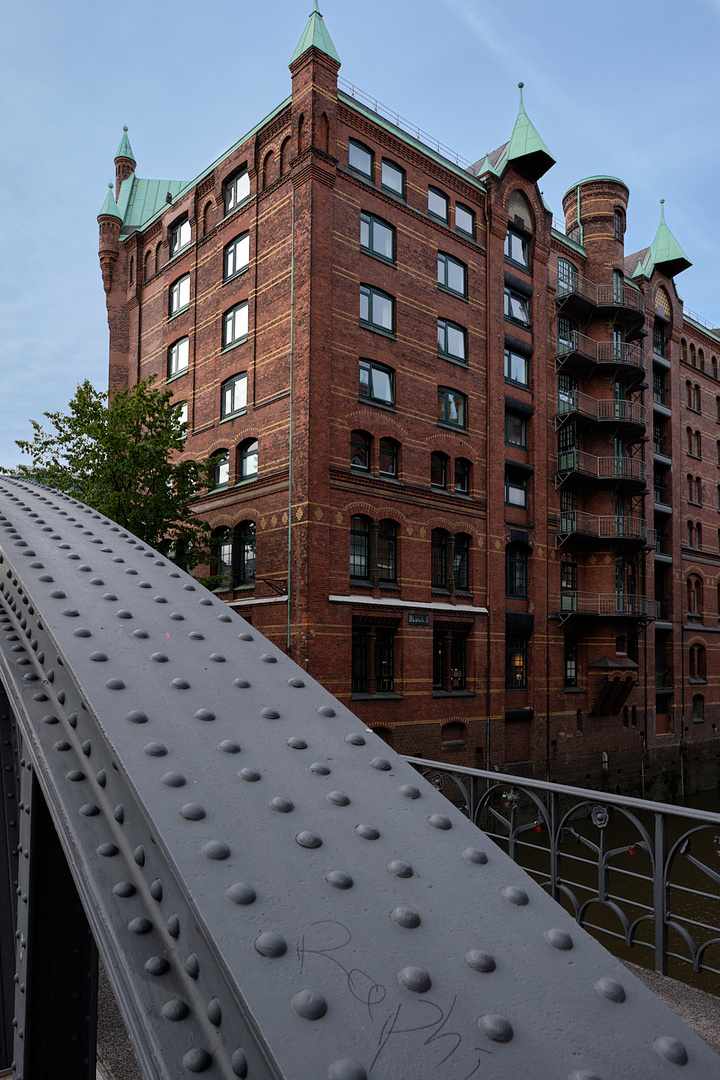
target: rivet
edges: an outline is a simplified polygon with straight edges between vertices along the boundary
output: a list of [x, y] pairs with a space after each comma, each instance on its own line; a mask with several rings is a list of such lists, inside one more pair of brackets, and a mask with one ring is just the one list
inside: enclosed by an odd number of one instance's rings
[[204, 597], [199, 600], [199, 605], [206, 606], [212, 606], [213, 602], [213, 601], [208, 598]]
[[246, 641], [250, 641], [254, 640], [254, 635], [246, 630], [238, 635], [238, 640]]
[[362, 735], [355, 733], [349, 733], [345, 738], [345, 742], [351, 745], [360, 746], [365, 745], [365, 739]]
[[240, 752], [241, 748], [237, 742], [233, 740], [223, 740], [219, 745], [219, 749], [226, 753], [233, 754]]
[[248, 1069], [247, 1058], [242, 1048], [238, 1047], [233, 1053], [231, 1059], [231, 1067], [234, 1075], [243, 1080], [247, 1077]]
[[167, 655], [161, 652], [155, 652], [151, 654], [150, 659], [155, 662], [162, 663], [166, 663], [169, 659]]
[[206, 810], [198, 803], [188, 803], [182, 807], [180, 812], [184, 819], [195, 821], [202, 820], [206, 815]]
[[311, 1020], [315, 1020], [324, 1016], [327, 1011], [327, 1003], [323, 995], [316, 991], [308, 989], [296, 993], [292, 999], [291, 1004], [294, 1011], [301, 1017]]
[[170, 771], [162, 776], [161, 782], [167, 786], [173, 787], [175, 788], [184, 786], [186, 783], [186, 779], [184, 775], [177, 771]]
[[147, 639], [149, 636], [148, 632], [142, 629], [138, 629], [132, 632], [132, 637], [140, 639]]
[[409, 989], [418, 993], [423, 993], [430, 989], [432, 984], [429, 973], [424, 969], [414, 966], [407, 966], [398, 971], [398, 981]]
[[242, 779], [248, 782], [257, 782], [262, 778], [261, 773], [256, 768], [250, 767], [245, 767], [239, 771], [238, 776]]
[[224, 613], [217, 616], [217, 621], [228, 622], [232, 622], [232, 617], [228, 614], [224, 614]]
[[117, 896], [123, 898], [128, 898], [136, 894], [136, 887], [130, 882], [123, 881], [116, 884], [113, 889], [113, 893]]
[[86, 628], [78, 628], [73, 632], [73, 636], [81, 638], [87, 638], [92, 636], [91, 631]]
[[243, 906], [251, 904], [256, 900], [256, 893], [254, 888], [246, 883], [239, 882], [230, 886], [226, 891], [225, 896], [233, 903]]
[[287, 740], [286, 745], [294, 749], [306, 749], [308, 745], [304, 739], [300, 737], [292, 737]]
[[239, 688], [249, 688], [251, 684], [246, 680], [242, 678], [237, 678], [233, 680], [233, 685]]
[[104, 788], [106, 784], [106, 771], [102, 769], [98, 771], [96, 778], [98, 783], [101, 788]]
[[172, 680], [171, 685], [178, 689], [185, 689], [189, 688], [190, 684], [187, 680], [181, 678], [177, 678]]
[[296, 688], [304, 688], [305, 684], [304, 680], [298, 677], [292, 677], [287, 681], [289, 686]]
[[268, 931], [259, 935], [253, 944], [258, 953], [269, 958], [282, 956], [287, 952], [287, 944], [284, 938], [280, 934]]
[[144, 751], [148, 756], [161, 757], [167, 755], [167, 748], [161, 742], [151, 742], [145, 746]]
[[260, 715], [267, 719], [276, 719], [280, 717], [280, 713], [276, 710], [270, 707], [266, 707], [261, 710]]
[[118, 854], [118, 848], [112, 843], [103, 843], [97, 849], [97, 854], [103, 857], [111, 857]]
[[134, 860], [138, 865], [143, 866], [145, 862], [145, 854], [144, 849], [142, 845], [138, 845], [135, 849], [133, 854]]
[[609, 1000], [618, 1003], [624, 1002], [626, 998], [625, 990], [621, 983], [616, 980], [609, 977], [602, 977], [595, 980], [593, 985], [597, 992]]
[[448, 830], [452, 828], [452, 822], [448, 816], [441, 814], [434, 814], [427, 818], [430, 825], [440, 830]]
[[336, 716], [336, 710], [332, 707], [328, 705], [325, 705], [320, 707], [316, 710], [319, 715], [327, 717], [332, 717]]
[[370, 765], [377, 770], [382, 771], [388, 771], [392, 768], [391, 764], [387, 759], [378, 757], [371, 760]]
[[189, 583], [186, 583], [182, 586], [184, 590], [189, 591], [195, 591], [195, 587], [194, 585]]
[[326, 795], [327, 801], [335, 805], [342, 806], [350, 805], [350, 799], [348, 795], [341, 791], [332, 791]]
[[171, 999], [163, 1005], [162, 1012], [163, 1016], [167, 1019], [174, 1022], [182, 1020], [188, 1015], [189, 1011], [187, 1004], [179, 999]]
[[166, 924], [167, 930], [171, 937], [178, 939], [180, 935], [180, 922], [177, 914], [172, 914], [167, 920]]
[[564, 930], [556, 928], [550, 928], [544, 931], [543, 936], [547, 943], [556, 949], [565, 951], [573, 949], [573, 940], [570, 934]]
[[266, 653], [262, 654], [260, 658], [263, 662], [271, 664], [277, 663], [277, 657], [271, 654]]
[[128, 925], [128, 930], [132, 933], [138, 935], [143, 935], [148, 933], [153, 929], [153, 924], [147, 918], [139, 917], [130, 921]]
[[421, 797], [421, 793], [418, 787], [414, 785], [406, 784], [400, 786], [398, 790], [400, 794], [409, 799], [417, 799]]
[[174, 612], [170, 614], [169, 618], [174, 621], [184, 621], [185, 616], [178, 612]]
[[62, 611], [63, 616], [74, 618], [79, 616], [78, 610], [73, 608], [67, 608]]
[[468, 847], [462, 853], [463, 858], [470, 862], [478, 864], [485, 864], [488, 862], [488, 858], [485, 852], [479, 849]]
[[65, 775], [67, 779], [72, 782], [82, 782], [85, 778], [85, 774], [80, 770], [72, 770]]
[[84, 816], [92, 817], [100, 814], [100, 810], [98, 806], [94, 804], [84, 804], [80, 809], [80, 813]]
[[[53, 743], [53, 749], [58, 752], [65, 752], [71, 749], [71, 744], [65, 740], [61, 740]], [[7, 769], [10, 769], [9, 765]]]
[[202, 708], [195, 712], [194, 717], [202, 721], [213, 721], [216, 717], [215, 713], [208, 709]]
[[99, 651], [95, 651], [89, 655], [89, 660], [96, 662], [108, 662], [108, 656], [103, 652]]
[[106, 681], [105, 685], [108, 689], [113, 690], [120, 690], [125, 688], [125, 683], [121, 679], [117, 678], [113, 678]]
[[212, 1058], [208, 1052], [200, 1048], [196, 1048], [187, 1052], [182, 1059], [184, 1068], [193, 1073], [200, 1073], [206, 1071], [210, 1066], [212, 1062]]
[[484, 951], [474, 949], [467, 951], [464, 955], [465, 963], [472, 969], [479, 972], [491, 972], [495, 970], [496, 966], [496, 962], [492, 955]]
[[191, 978], [196, 979], [198, 978], [200, 970], [200, 966], [198, 958], [196, 954], [192, 952], [188, 957], [185, 963], [185, 969], [187, 973]]
[[51, 715], [47, 715], [42, 718], [42, 722], [49, 725], [57, 724], [58, 722], [57, 717]]
[[307, 770], [318, 775], [329, 775], [331, 771], [329, 767], [325, 764], [320, 762], [312, 763]]
[[501, 891], [501, 895], [510, 903], [517, 906], [524, 906], [528, 904], [529, 900], [527, 892], [522, 888], [515, 886], [506, 886]]
[[500, 1014], [487, 1013], [480, 1016], [477, 1022], [480, 1030], [489, 1040], [501, 1043], [505, 1043], [512, 1040], [514, 1032], [509, 1020]]
[[125, 717], [126, 721], [135, 724], [143, 724], [148, 722], [148, 717], [146, 713], [140, 710], [131, 710]]
[[410, 864], [402, 860], [392, 860], [387, 867], [388, 871], [393, 875], [402, 878], [408, 878], [413, 876], [413, 870]]
[[653, 1040], [653, 1045], [658, 1055], [674, 1064], [681, 1066], [687, 1065], [688, 1057], [687, 1052], [682, 1042], [671, 1036], [659, 1036]]
[[118, 598], [116, 594], [112, 592], [108, 592], [103, 595], [102, 599], [108, 601], [115, 602]]
[[352, 888], [354, 883], [353, 878], [346, 872], [338, 870], [334, 870], [327, 873], [325, 880], [333, 887], [340, 890], [346, 890]]
[[210, 840], [202, 848], [203, 855], [212, 860], [223, 860], [229, 857], [231, 852], [229, 846], [224, 842], [216, 840]]
[[226, 662], [225, 656], [219, 653], [214, 652], [209, 656], [208, 660], [215, 662], [222, 663]]
[[139, 588], [147, 589], [151, 589], [153, 585], [149, 582], [145, 581], [141, 581], [138, 585]]
[[123, 620], [132, 619], [133, 617], [132, 613], [126, 609], [119, 609], [116, 614], [116, 617]]
[[158, 595], [158, 596], [153, 597], [153, 601], [156, 603], [160, 604], [164, 604], [168, 602], [166, 597]]
[[367, 1073], [364, 1067], [354, 1059], [346, 1058], [339, 1059], [331, 1064], [328, 1073], [328, 1080], [367, 1080]]
[[281, 813], [288, 813], [294, 810], [294, 803], [288, 798], [280, 796], [276, 796], [270, 801], [269, 806], [274, 810]]
[[399, 925], [406, 928], [415, 928], [420, 925], [421, 921], [419, 913], [411, 907], [399, 906], [394, 909], [391, 913], [391, 918]]
[[380, 834], [379, 830], [374, 826], [367, 824], [360, 824], [355, 827], [355, 833], [362, 838], [368, 840], [374, 840], [379, 838]]
[[310, 849], [317, 849], [322, 845], [322, 841], [318, 834], [309, 830], [304, 830], [296, 835], [295, 839], [299, 846]]
[[163, 888], [160, 879], [155, 879], [150, 886], [150, 893], [154, 900], [159, 903], [162, 899], [163, 895]]
[[206, 1012], [208, 1019], [213, 1026], [217, 1027], [221, 1025], [222, 1021], [222, 1010], [219, 1002], [217, 998], [212, 998], [208, 1004]]

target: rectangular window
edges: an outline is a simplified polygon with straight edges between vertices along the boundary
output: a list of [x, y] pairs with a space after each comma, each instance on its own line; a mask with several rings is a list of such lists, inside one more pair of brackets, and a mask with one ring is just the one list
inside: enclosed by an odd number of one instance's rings
[[453, 569], [455, 588], [466, 592], [469, 588], [469, 538], [467, 534], [458, 534], [455, 536], [453, 560]]
[[578, 684], [578, 641], [576, 637], [567, 635], [564, 640], [564, 683], [565, 687], [576, 687]]
[[247, 403], [247, 373], [240, 373], [225, 381], [221, 388], [221, 417], [225, 418], [245, 410]]
[[404, 198], [405, 184], [405, 174], [403, 169], [387, 159], [383, 159], [382, 163], [381, 180], [382, 186], [400, 196]]
[[349, 142], [349, 157], [348, 159], [350, 168], [366, 176], [372, 180], [373, 176], [373, 163], [374, 155], [367, 147], [356, 141], [351, 139]]
[[225, 189], [225, 213], [227, 214], [250, 196], [250, 181], [247, 169], [243, 169], [226, 181]]
[[395, 231], [393, 227], [373, 215], [362, 212], [361, 217], [361, 248], [389, 262], [394, 262], [395, 254]]
[[526, 269], [530, 267], [530, 246], [527, 238], [512, 229], [508, 229], [506, 234], [504, 250], [505, 258], [510, 261], [521, 266]]
[[352, 674], [351, 689], [353, 693], [390, 693], [394, 691], [394, 629], [384, 627], [368, 628], [362, 627], [353, 630], [352, 641]]
[[467, 268], [463, 263], [446, 254], [438, 253], [438, 282], [439, 286], [463, 297], [467, 295]]
[[434, 188], [428, 187], [428, 212], [433, 216], [438, 218], [447, 223], [449, 219], [449, 199], [444, 193]]
[[466, 400], [465, 396], [449, 388], [438, 387], [437, 412], [438, 421], [457, 427], [465, 429], [467, 425], [466, 410]]
[[391, 521], [380, 521], [377, 538], [377, 563], [380, 581], [391, 582], [397, 582], [398, 566], [398, 551], [397, 526]]
[[226, 281], [245, 270], [249, 264], [249, 233], [246, 232], [241, 235], [229, 243], [224, 250], [224, 257], [223, 276]]
[[180, 374], [188, 369], [189, 361], [189, 338], [185, 337], [174, 343], [169, 349], [168, 354], [168, 377]]
[[504, 354], [504, 375], [506, 380], [525, 386], [529, 386], [529, 363], [528, 358], [506, 347]]
[[527, 422], [525, 418], [512, 413], [506, 413], [505, 418], [505, 440], [506, 444], [523, 448], [527, 448]]
[[528, 574], [528, 560], [526, 550], [516, 544], [508, 547], [506, 554], [506, 596], [523, 598], [527, 598]]
[[653, 326], [652, 338], [653, 342], [653, 353], [664, 358], [666, 353], [666, 343], [665, 328], [663, 324], [656, 322]]
[[388, 405], [394, 405], [394, 372], [390, 369], [368, 360], [361, 359], [359, 363], [359, 396], [364, 399]]
[[442, 356], [446, 356], [467, 363], [467, 334], [464, 328], [445, 319], [438, 319], [437, 329], [438, 341], [438, 353]]
[[176, 314], [180, 311], [188, 307], [190, 302], [190, 275], [188, 274], [182, 277], [172, 284], [170, 288], [169, 309], [170, 317]]
[[525, 689], [527, 685], [527, 639], [523, 637], [507, 637], [506, 642], [506, 689]]
[[465, 233], [472, 237], [474, 236], [474, 215], [472, 211], [461, 204], [456, 204], [455, 209], [455, 226], [457, 231]]
[[504, 291], [504, 311], [505, 317], [526, 327], [530, 325], [530, 306], [528, 298], [506, 287]]
[[358, 515], [351, 518], [350, 533], [350, 578], [368, 579], [369, 574], [369, 530], [368, 519]]
[[177, 416], [178, 421], [181, 423], [187, 424], [188, 420], [188, 401], [183, 401], [174, 406]]
[[360, 322], [370, 327], [394, 333], [394, 301], [392, 297], [370, 286], [360, 285]]
[[505, 476], [505, 505], [525, 509], [527, 506], [527, 482], [525, 477], [517, 474], [507, 472]]
[[172, 227], [170, 237], [170, 251], [171, 257], [191, 243], [191, 227], [188, 218], [186, 217]]
[[398, 472], [398, 444], [392, 439], [384, 438], [379, 440], [379, 475], [386, 477], [397, 478]]
[[248, 332], [248, 302], [246, 301], [237, 305], [224, 314], [223, 321], [223, 347], [227, 347], [235, 343], [246, 340]]

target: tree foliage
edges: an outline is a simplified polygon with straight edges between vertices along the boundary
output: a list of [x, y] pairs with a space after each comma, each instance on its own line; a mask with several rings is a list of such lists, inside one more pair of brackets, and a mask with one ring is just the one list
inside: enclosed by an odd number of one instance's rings
[[47, 432], [39, 422], [32, 420], [33, 440], [16, 440], [23, 454], [29, 455], [32, 463], [18, 466], [14, 473], [70, 494], [113, 520], [187, 569], [204, 560], [208, 526], [191, 511], [191, 502], [208, 488], [209, 463], [182, 459], [187, 426], [171, 402], [171, 392], [154, 388], [152, 378], [115, 393], [108, 403], [108, 394], [96, 391], [87, 379], [80, 385], [69, 405], [69, 413], [49, 412], [44, 414], [55, 429]]

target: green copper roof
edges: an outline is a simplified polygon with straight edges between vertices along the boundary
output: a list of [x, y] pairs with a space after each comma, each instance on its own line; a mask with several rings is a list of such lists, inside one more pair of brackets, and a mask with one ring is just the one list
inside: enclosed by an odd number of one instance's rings
[[507, 161], [513, 161], [530, 179], [537, 180], [556, 162], [548, 148], [525, 112], [522, 91], [524, 83], [519, 83], [520, 97], [519, 110], [507, 150]]
[[115, 158], [125, 157], [135, 162], [134, 154], [132, 150], [127, 132], [129, 127], [125, 126], [123, 128], [123, 135]]
[[113, 184], [109, 182], [108, 187], [109, 189], [98, 217], [105, 216], [112, 216], [121, 219], [123, 218], [119, 211], [113, 192]]
[[662, 267], [664, 272], [673, 277], [692, 265], [686, 254], [665, 223], [664, 212], [664, 199], [661, 199], [661, 219], [650, 248], [649, 256], [652, 267]]
[[324, 23], [323, 18], [319, 10], [318, 0], [313, 0], [313, 10], [310, 15], [306, 27], [290, 60], [290, 65], [310, 48], [314, 47], [329, 56], [340, 64], [340, 59]]
[[141, 228], [160, 210], [164, 209], [168, 204], [168, 194], [174, 199], [187, 185], [187, 181], [174, 181], [141, 179], [131, 175], [124, 180], [120, 189], [117, 207], [118, 215], [122, 217], [124, 232]]

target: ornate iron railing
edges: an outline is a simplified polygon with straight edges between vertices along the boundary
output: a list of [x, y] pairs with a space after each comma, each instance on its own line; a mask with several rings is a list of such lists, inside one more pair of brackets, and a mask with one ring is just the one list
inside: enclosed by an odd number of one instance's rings
[[408, 757], [414, 766], [531, 874], [579, 923], [610, 948], [634, 949], [657, 970], [681, 978], [691, 972], [720, 977], [720, 814], [624, 796]]

